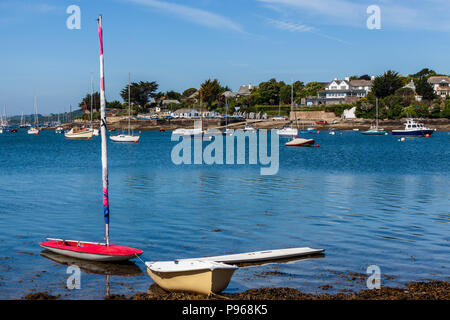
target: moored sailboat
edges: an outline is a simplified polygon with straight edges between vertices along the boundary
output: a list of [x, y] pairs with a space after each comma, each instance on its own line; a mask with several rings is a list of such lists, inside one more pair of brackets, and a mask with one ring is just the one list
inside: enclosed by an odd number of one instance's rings
[[130, 87], [130, 75], [129, 73], [128, 92], [128, 134], [119, 134], [114, 136], [110, 136], [110, 139], [115, 142], [131, 142], [138, 143], [140, 138], [140, 136], [135, 136], [131, 131], [131, 122], [130, 124], [131, 116], [131, 108]]
[[378, 127], [378, 97], [376, 100], [376, 125], [374, 126], [372, 125], [369, 130], [365, 131], [360, 132], [365, 135], [385, 135], [385, 133], [386, 133], [384, 129]]
[[64, 134], [66, 138], [71, 139], [91, 139], [93, 135], [93, 133], [90, 129], [86, 128], [86, 127], [85, 123], [84, 126], [80, 127], [74, 127], [72, 128]]
[[36, 96], [34, 96], [34, 126], [30, 128], [27, 132], [28, 134], [33, 135], [38, 135], [39, 133], [39, 127], [38, 120], [37, 109]]

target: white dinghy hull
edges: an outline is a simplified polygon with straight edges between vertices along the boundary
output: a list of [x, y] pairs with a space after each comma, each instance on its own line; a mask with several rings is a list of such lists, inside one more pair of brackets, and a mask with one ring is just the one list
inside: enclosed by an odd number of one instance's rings
[[306, 256], [320, 254], [324, 252], [324, 249], [315, 249], [307, 247], [302, 247], [298, 248], [294, 248], [278, 249], [261, 251], [251, 252], [236, 254], [216, 256], [206, 257], [200, 258], [184, 259], [176, 260], [180, 262], [183, 261], [213, 261], [223, 263], [237, 264], [244, 263], [252, 263], [265, 261], [287, 259], [291, 258], [304, 257]]
[[185, 291], [208, 295], [215, 293], [219, 293], [225, 289], [228, 285], [234, 272], [237, 268], [236, 266], [219, 263], [212, 261], [200, 261], [190, 260], [188, 261], [172, 261], [146, 262], [147, 270], [150, 277], [162, 288], [168, 291]]
[[115, 142], [124, 142], [135, 143], [139, 142], [140, 136], [136, 136], [126, 135], [120, 134], [122, 135], [110, 136], [110, 139]]

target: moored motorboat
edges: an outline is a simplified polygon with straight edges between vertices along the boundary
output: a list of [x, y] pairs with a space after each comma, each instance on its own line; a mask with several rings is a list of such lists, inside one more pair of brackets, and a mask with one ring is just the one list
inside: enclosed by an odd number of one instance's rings
[[309, 146], [314, 144], [316, 140], [312, 139], [296, 138], [286, 143], [285, 146]]
[[64, 132], [64, 128], [60, 126], [55, 129], [55, 133], [58, 133], [59, 134]]
[[149, 276], [162, 288], [169, 291], [188, 291], [207, 295], [219, 293], [225, 289], [228, 285], [234, 272], [237, 268], [236, 266], [212, 261], [202, 261], [191, 260], [187, 261], [171, 261], [145, 262]]
[[72, 128], [72, 129], [65, 133], [65, 137], [71, 139], [88, 139], [92, 138], [93, 134], [94, 133], [90, 130], [85, 128]]
[[431, 135], [435, 130], [424, 126], [424, 124], [415, 122], [414, 119], [407, 119], [404, 130], [392, 130], [392, 135], [397, 136], [422, 136]]
[[27, 132], [28, 134], [33, 135], [38, 135], [39, 133], [39, 129], [35, 128], [36, 127], [31, 127]]

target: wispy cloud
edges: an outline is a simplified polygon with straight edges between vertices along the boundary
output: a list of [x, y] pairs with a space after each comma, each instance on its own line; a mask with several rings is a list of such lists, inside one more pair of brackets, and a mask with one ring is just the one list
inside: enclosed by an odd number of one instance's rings
[[356, 1], [344, 0], [322, 0], [318, 1], [306, 0], [256, 0], [266, 7], [276, 7], [278, 11], [282, 9], [289, 11], [295, 10], [304, 17], [315, 18], [318, 23], [326, 25], [351, 26], [365, 28], [365, 23], [368, 17], [366, 10], [369, 5], [379, 5], [381, 9], [381, 14], [382, 26], [388, 28], [418, 29], [442, 31], [450, 31], [450, 22], [448, 19], [448, 13], [450, 10], [450, 1], [446, 0], [407, 0], [402, 1], [382, 0], [360, 0]]
[[312, 33], [321, 37], [347, 44], [351, 44], [350, 43], [339, 38], [328, 35], [323, 33], [318, 29], [314, 27], [303, 24], [291, 22], [289, 21], [277, 20], [270, 18], [265, 18], [268, 23], [272, 25], [278, 29], [285, 31], [294, 32], [307, 32]]
[[225, 29], [240, 32], [244, 32], [241, 26], [230, 19], [215, 13], [204, 10], [183, 5], [169, 2], [153, 0], [125, 0], [126, 2], [133, 3], [158, 9], [167, 13], [175, 15], [185, 20], [201, 25], [212, 28]]
[[267, 18], [268, 23], [269, 23], [275, 26], [276, 28], [292, 32], [304, 32], [313, 31], [314, 29], [313, 27], [307, 26], [303, 24], [299, 24], [291, 22], [275, 20], [276, 19]]

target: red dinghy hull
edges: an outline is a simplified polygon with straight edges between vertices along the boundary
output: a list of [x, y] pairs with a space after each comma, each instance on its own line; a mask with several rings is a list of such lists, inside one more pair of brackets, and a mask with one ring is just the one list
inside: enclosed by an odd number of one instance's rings
[[135, 248], [111, 244], [108, 247], [106, 244], [71, 240], [54, 239], [50, 239], [47, 241], [40, 243], [40, 246], [50, 251], [63, 255], [85, 260], [106, 262], [111, 261], [125, 261], [136, 257], [142, 254], [143, 251]]
[[315, 143], [314, 139], [310, 139], [296, 138], [286, 143], [285, 146], [295, 147], [306, 146], [310, 146], [314, 144]]

